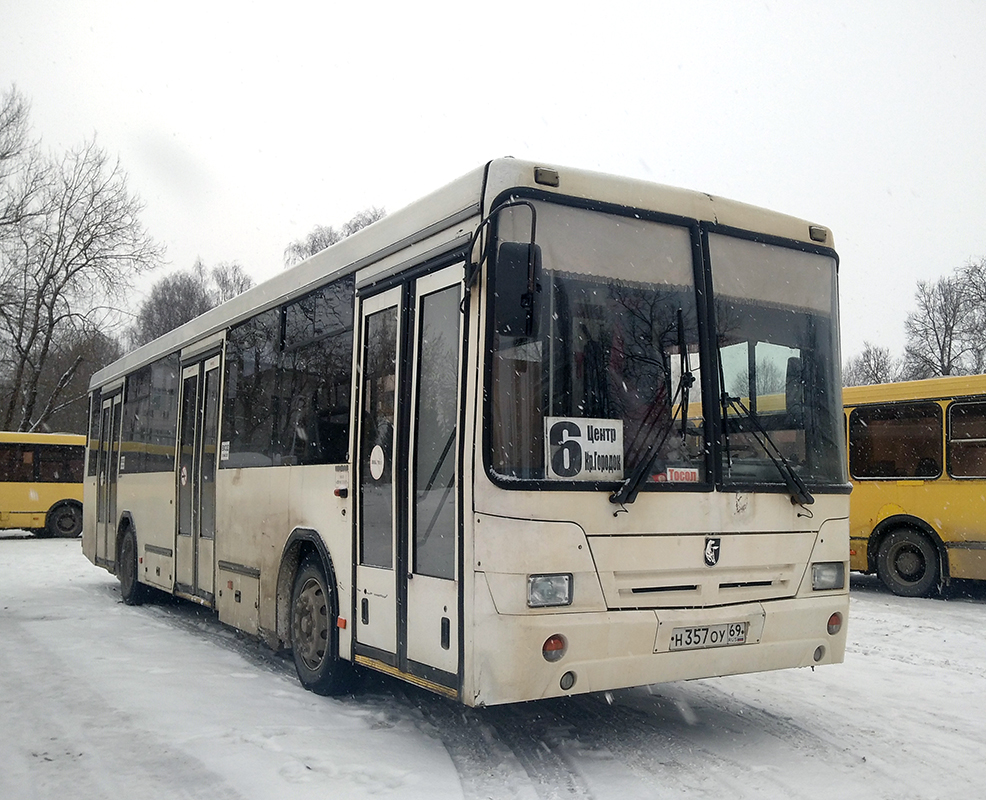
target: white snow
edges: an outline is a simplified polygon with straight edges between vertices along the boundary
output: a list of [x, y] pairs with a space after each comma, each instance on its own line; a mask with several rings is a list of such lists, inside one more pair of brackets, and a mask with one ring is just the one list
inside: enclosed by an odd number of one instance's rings
[[0, 798], [224, 798], [607, 798], [948, 798], [981, 796], [986, 783], [986, 588], [979, 586], [945, 600], [896, 598], [871, 579], [854, 575], [847, 658], [839, 666], [672, 684], [489, 709], [469, 709], [381, 676], [368, 676], [358, 695], [337, 699], [318, 697], [299, 688], [290, 661], [225, 627], [207, 610], [170, 600], [137, 608], [123, 606], [115, 578], [84, 560], [77, 540], [43, 540], [7, 532], [0, 540]]

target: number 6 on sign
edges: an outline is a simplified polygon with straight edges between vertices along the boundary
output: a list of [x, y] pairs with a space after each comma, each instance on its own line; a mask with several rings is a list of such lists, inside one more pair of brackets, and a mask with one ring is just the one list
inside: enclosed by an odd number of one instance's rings
[[618, 481], [623, 478], [623, 421], [608, 419], [545, 417], [546, 471], [548, 480], [579, 480]]

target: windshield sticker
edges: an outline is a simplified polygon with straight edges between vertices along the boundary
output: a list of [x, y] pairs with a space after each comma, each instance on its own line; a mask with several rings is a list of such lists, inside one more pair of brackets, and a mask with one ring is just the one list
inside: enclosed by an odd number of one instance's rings
[[548, 480], [618, 481], [623, 479], [623, 420], [609, 419], [545, 417], [545, 431], [547, 476]]
[[697, 483], [700, 479], [698, 468], [668, 466], [665, 472], [655, 475], [653, 478], [659, 482], [690, 482]]

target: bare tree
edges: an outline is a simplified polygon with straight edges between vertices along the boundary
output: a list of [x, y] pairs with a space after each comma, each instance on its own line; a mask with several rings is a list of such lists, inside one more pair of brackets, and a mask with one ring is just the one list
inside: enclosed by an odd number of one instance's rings
[[151, 341], [211, 309], [214, 305], [207, 282], [204, 265], [198, 260], [191, 271], [177, 271], [163, 277], [153, 285], [146, 299], [142, 302], [130, 335], [130, 344], [136, 347]]
[[25, 145], [16, 159], [19, 169], [8, 173], [4, 192], [20, 197], [20, 214], [7, 225], [0, 242], [0, 337], [3, 349], [0, 382], [10, 388], [0, 407], [0, 427], [25, 430], [41, 426], [83, 361], [74, 361], [54, 383], [51, 396], [40, 398], [39, 391], [57, 344], [76, 332], [91, 330], [105, 310], [123, 301], [134, 277], [158, 264], [161, 252], [140, 224], [141, 202], [128, 191], [125, 174], [118, 163], [111, 163], [105, 153], [92, 140], [55, 161], [39, 156], [36, 146]]
[[331, 226], [316, 225], [307, 236], [288, 245], [284, 254], [285, 266], [291, 266], [308, 258], [386, 216], [386, 211], [382, 208], [370, 207], [359, 212], [337, 229]]
[[885, 383], [896, 381], [902, 378], [900, 361], [891, 356], [889, 348], [876, 346], [867, 341], [862, 352], [848, 360], [843, 369], [843, 386], [855, 386]]
[[982, 362], [981, 347], [978, 343], [979, 338], [973, 327], [972, 306], [962, 280], [957, 276], [945, 276], [933, 282], [919, 281], [916, 293], [917, 309], [909, 314], [905, 322], [906, 342], [904, 361], [904, 371], [906, 379], [914, 379], [952, 375], [969, 374]]
[[211, 276], [214, 287], [213, 292], [215, 305], [223, 303], [251, 288], [254, 284], [253, 280], [245, 271], [241, 265], [235, 262], [222, 262], [212, 269]]
[[39, 382], [39, 397], [47, 398], [45, 406], [37, 415], [31, 430], [44, 430], [84, 432], [87, 428], [88, 410], [88, 383], [92, 373], [120, 357], [124, 352], [117, 338], [91, 328], [62, 336], [53, 346], [48, 369], [43, 373]]
[[971, 372], [975, 374], [986, 372], [986, 257], [975, 260], [971, 259], [956, 272], [966, 300], [964, 327], [967, 341], [972, 354]]
[[165, 276], [156, 282], [141, 305], [129, 334], [130, 344], [135, 347], [147, 343], [252, 287], [253, 281], [240, 265], [234, 262], [222, 262], [209, 272], [201, 260], [197, 260], [192, 270], [175, 272]]

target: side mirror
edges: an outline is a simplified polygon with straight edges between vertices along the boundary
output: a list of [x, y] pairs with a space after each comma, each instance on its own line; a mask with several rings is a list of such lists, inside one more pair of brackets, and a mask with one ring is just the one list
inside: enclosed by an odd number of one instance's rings
[[499, 246], [494, 267], [494, 281], [496, 330], [501, 336], [520, 337], [533, 337], [537, 335], [538, 306], [537, 301], [541, 288], [541, 248], [535, 244], [519, 242], [502, 242]]

